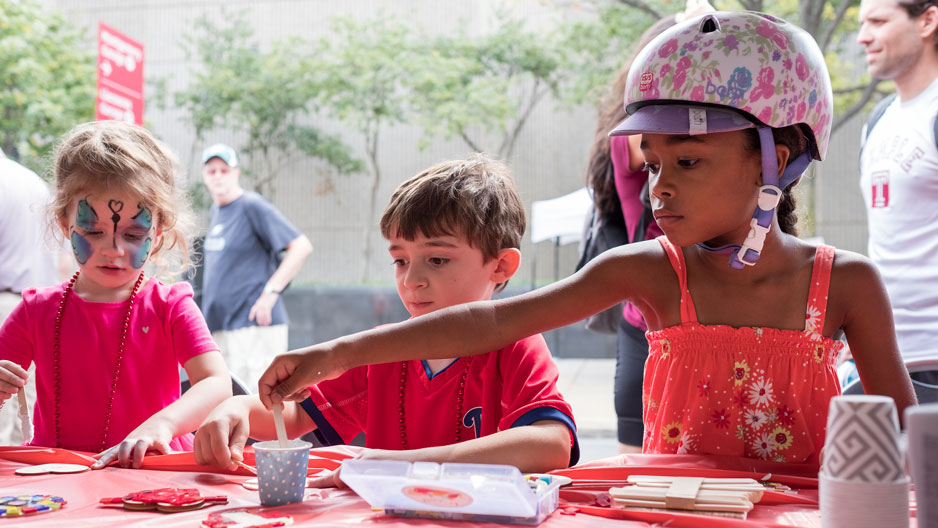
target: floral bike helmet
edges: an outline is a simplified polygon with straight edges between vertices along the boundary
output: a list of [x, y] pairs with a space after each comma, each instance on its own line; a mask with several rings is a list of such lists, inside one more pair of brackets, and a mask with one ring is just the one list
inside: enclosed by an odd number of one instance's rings
[[[828, 147], [832, 123], [833, 101], [829, 75], [821, 50], [807, 32], [785, 21], [763, 13], [736, 11], [710, 13], [673, 26], [646, 45], [633, 62], [627, 81], [624, 102], [629, 117], [609, 135], [626, 135], [646, 133], [677, 134], [702, 134], [756, 128], [760, 136], [763, 182], [747, 239], [742, 244], [714, 248], [701, 243], [697, 245], [711, 251], [731, 252], [730, 265], [738, 270], [757, 262], [783, 190], [799, 177], [813, 159], [822, 160]], [[780, 179], [771, 128], [785, 127], [801, 123], [809, 144], [807, 151], [789, 164]]]

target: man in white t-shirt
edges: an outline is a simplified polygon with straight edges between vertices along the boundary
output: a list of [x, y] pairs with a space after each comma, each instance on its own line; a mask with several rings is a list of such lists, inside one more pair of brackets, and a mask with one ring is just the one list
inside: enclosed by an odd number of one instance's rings
[[[45, 240], [46, 210], [50, 197], [48, 185], [32, 171], [8, 158], [0, 150], [0, 325], [21, 299], [21, 292], [27, 288], [53, 285], [57, 279], [57, 263], [55, 253], [49, 250]], [[19, 406], [15, 398], [11, 398], [0, 410], [0, 445], [18, 444], [23, 442], [23, 435], [17, 415]], [[35, 403], [35, 383], [31, 374], [26, 388], [27, 400]]]
[[[881, 272], [892, 303], [899, 348], [905, 361], [938, 357], [938, 149], [935, 136], [935, 122], [938, 111], [938, 0], [862, 0], [860, 8], [860, 30], [856, 41], [865, 47], [868, 71], [875, 78], [894, 81], [898, 94], [868, 133], [860, 158], [860, 185], [868, 213], [869, 237], [869, 255]], [[924, 376], [920, 380], [934, 382], [934, 376]]]

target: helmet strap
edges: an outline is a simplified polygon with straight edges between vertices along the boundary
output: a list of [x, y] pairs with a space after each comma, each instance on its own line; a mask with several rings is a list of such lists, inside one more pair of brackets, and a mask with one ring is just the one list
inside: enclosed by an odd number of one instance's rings
[[768, 127], [758, 126], [762, 163], [763, 184], [759, 191], [758, 205], [753, 214], [750, 224], [750, 231], [742, 244], [733, 244], [716, 247], [710, 246], [703, 242], [696, 244], [698, 248], [717, 253], [730, 253], [729, 266], [735, 269], [741, 269], [755, 264], [758, 260], [784, 189], [793, 183], [804, 171], [810, 163], [812, 157], [806, 152], [788, 164], [780, 180], [778, 176], [778, 163], [772, 129]]

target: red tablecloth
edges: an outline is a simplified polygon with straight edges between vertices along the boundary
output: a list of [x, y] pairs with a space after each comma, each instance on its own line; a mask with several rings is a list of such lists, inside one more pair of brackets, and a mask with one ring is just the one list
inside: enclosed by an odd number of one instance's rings
[[[544, 528], [647, 527], [666, 523], [670, 527], [727, 527], [781, 526], [820, 527], [820, 516], [817, 505], [817, 482], [797, 467], [762, 465], [753, 462], [708, 457], [629, 455], [612, 458], [557, 472], [575, 478], [576, 487], [561, 492], [561, 508], [540, 525]], [[239, 485], [251, 475], [243, 469], [231, 474], [195, 465], [191, 452], [147, 457], [143, 469], [136, 470], [111, 467], [102, 470], [60, 475], [16, 476], [13, 470], [24, 465], [51, 462], [90, 463], [85, 454], [53, 449], [0, 447], [0, 491], [4, 495], [24, 493], [58, 495], [69, 503], [59, 511], [1, 520], [0, 526], [111, 527], [149, 526], [170, 527], [198, 527], [210, 513], [235, 508], [260, 507], [257, 493]], [[761, 479], [772, 468], [772, 481], [784, 483], [800, 491], [795, 496], [769, 492], [744, 521], [695, 515], [616, 510], [596, 505], [595, 499], [603, 494], [603, 484], [592, 490], [589, 481], [624, 480], [630, 474], [671, 475], [704, 475], [714, 477], [744, 476]], [[350, 490], [308, 489], [303, 503], [267, 509], [293, 516], [295, 525], [320, 526], [378, 525], [391, 527], [438, 526], [440, 521], [404, 519], [375, 512]], [[128, 511], [118, 508], [100, 506], [98, 500], [104, 497], [117, 497], [133, 491], [165, 487], [198, 488], [204, 496], [226, 494], [230, 503], [188, 512], [170, 514]], [[312, 450], [309, 468], [333, 468], [354, 453], [354, 448], [341, 447]], [[445, 522], [446, 526], [458, 527], [475, 526], [472, 522]], [[246, 461], [252, 462], [252, 453], [246, 453]], [[778, 473], [782, 469], [795, 475]]]

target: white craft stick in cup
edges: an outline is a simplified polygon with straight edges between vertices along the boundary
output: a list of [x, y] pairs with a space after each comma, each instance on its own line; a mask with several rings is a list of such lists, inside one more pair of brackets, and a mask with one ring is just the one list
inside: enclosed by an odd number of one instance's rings
[[277, 403], [272, 407], [275, 426], [279, 447], [284, 448], [288, 447], [288, 439], [285, 427], [283, 415], [283, 403]]
[[29, 443], [32, 439], [33, 435], [33, 430], [28, 408], [28, 404], [25, 392], [25, 387], [20, 387], [17, 394], [19, 409], [18, 413], [25, 443]]

